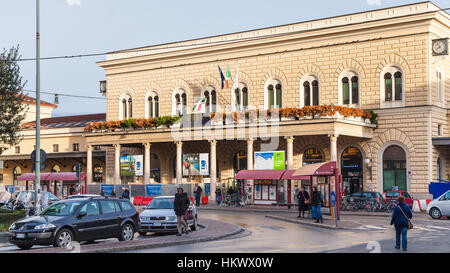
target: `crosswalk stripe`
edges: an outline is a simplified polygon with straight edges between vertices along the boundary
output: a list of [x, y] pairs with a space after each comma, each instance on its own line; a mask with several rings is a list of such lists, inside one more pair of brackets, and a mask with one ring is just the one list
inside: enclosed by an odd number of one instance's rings
[[437, 230], [422, 227], [416, 226], [414, 226], [414, 229], [417, 229], [427, 231], [435, 231]]
[[450, 228], [443, 227], [437, 226], [428, 226], [426, 227], [435, 229], [446, 230], [450, 230]]
[[370, 229], [374, 229], [387, 230], [388, 228], [381, 227], [369, 225], [368, 225], [363, 226]]

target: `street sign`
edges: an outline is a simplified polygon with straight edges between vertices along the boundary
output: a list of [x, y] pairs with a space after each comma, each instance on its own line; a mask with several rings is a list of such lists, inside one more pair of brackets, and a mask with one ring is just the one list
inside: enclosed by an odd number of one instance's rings
[[333, 206], [336, 206], [336, 195], [334, 191], [331, 192], [330, 200], [331, 198], [331, 202]]
[[[44, 150], [40, 149], [40, 162], [41, 164], [45, 162], [46, 160], [46, 152]], [[31, 160], [34, 164], [36, 161], [36, 150], [34, 150], [31, 154]]]

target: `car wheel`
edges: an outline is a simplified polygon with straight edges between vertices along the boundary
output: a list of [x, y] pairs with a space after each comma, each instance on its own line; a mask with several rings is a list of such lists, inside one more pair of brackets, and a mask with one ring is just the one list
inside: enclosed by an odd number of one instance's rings
[[74, 240], [74, 236], [72, 232], [68, 229], [63, 228], [56, 234], [54, 244], [55, 247], [66, 247]]
[[127, 223], [122, 226], [119, 237], [119, 241], [129, 241], [133, 240], [135, 231], [134, 232], [134, 227], [129, 223]]
[[147, 232], [140, 232], [138, 233], [142, 236], [146, 236], [147, 234]]
[[443, 216], [442, 215], [440, 211], [438, 208], [432, 208], [430, 211], [430, 216], [434, 219], [439, 219]]
[[198, 226], [197, 221], [197, 216], [195, 216], [193, 222], [192, 227], [191, 225], [191, 230], [194, 231], [196, 231]]
[[16, 246], [23, 250], [28, 250], [34, 246], [31, 244], [32, 245], [28, 244], [17, 244]]

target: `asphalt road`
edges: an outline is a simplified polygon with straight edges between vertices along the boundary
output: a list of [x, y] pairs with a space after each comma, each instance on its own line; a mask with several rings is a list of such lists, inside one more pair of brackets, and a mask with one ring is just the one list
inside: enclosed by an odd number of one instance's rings
[[[328, 252], [365, 253], [374, 252], [399, 252], [393, 248], [395, 235], [393, 227], [389, 225], [390, 217], [377, 217], [345, 216], [345, 220], [351, 220], [363, 223], [359, 230], [334, 230], [302, 225], [266, 218], [265, 213], [245, 212], [210, 211], [199, 211], [200, 223], [202, 218], [207, 218], [236, 224], [245, 228], [246, 232], [224, 240], [202, 243], [141, 250], [130, 251], [126, 253], [195, 253], [199, 252], [214, 253], [295, 253]], [[415, 229], [409, 232], [409, 252], [450, 252], [450, 245], [448, 241], [450, 234], [450, 220], [433, 220], [427, 216], [420, 216], [414, 219]]]

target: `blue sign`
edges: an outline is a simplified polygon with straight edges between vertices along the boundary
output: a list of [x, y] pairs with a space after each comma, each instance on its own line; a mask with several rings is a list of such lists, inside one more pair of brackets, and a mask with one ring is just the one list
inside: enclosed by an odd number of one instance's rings
[[8, 185], [8, 190], [11, 194], [14, 193], [15, 189], [15, 186], [10, 185], [9, 187]]
[[204, 187], [205, 195], [209, 195], [211, 191], [210, 187], [210, 183], [204, 183]]
[[149, 196], [161, 196], [162, 194], [162, 189], [161, 185], [146, 185], [146, 195]]
[[104, 192], [105, 196], [110, 195], [111, 195], [114, 188], [114, 185], [102, 185], [101, 188]]
[[330, 197], [332, 205], [335, 206], [336, 204], [336, 195], [334, 191], [331, 192], [331, 197]]

